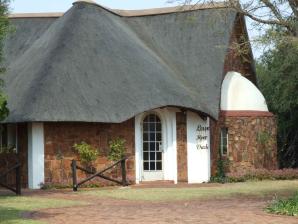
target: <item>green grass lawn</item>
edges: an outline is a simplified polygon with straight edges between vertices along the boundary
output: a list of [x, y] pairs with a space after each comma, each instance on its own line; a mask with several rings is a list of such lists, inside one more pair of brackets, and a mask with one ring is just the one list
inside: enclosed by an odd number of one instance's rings
[[190, 200], [194, 199], [205, 198], [205, 199], [212, 198], [223, 198], [242, 195], [245, 196], [257, 196], [261, 197], [272, 194], [289, 193], [297, 191], [298, 187], [298, 180], [293, 180], [289, 181], [263, 181], [255, 182], [235, 183], [225, 184], [218, 186], [202, 187], [168, 188], [128, 188], [104, 189], [100, 190], [88, 191], [83, 192], [83, 194], [95, 195], [99, 197], [110, 198], [133, 200], [156, 201]]
[[[291, 181], [263, 181], [255, 182], [235, 183], [219, 185], [214, 186], [214, 185], [195, 187], [173, 188], [124, 188], [102, 189], [87, 191], [81, 190], [79, 194], [85, 194], [105, 198], [125, 199], [132, 200], [155, 201], [191, 200], [197, 199], [220, 198], [227, 198], [237, 196], [253, 196], [262, 197], [268, 195], [281, 195], [285, 193], [288, 195], [297, 191], [298, 187], [298, 180], [293, 180]], [[41, 222], [22, 218], [23, 212], [37, 211], [41, 209], [67, 207], [89, 204], [86, 202], [81, 202], [61, 199], [52, 199], [36, 196], [32, 197], [0, 196], [0, 224], [41, 224]], [[288, 208], [292, 208], [293, 204], [291, 200], [288, 204], [284, 203]], [[283, 214], [282, 212], [277, 214]]]
[[0, 196], [0, 224], [41, 224], [42, 222], [35, 221], [31, 220], [26, 220], [21, 217], [23, 212], [36, 211], [41, 209], [52, 208], [67, 207], [76, 205], [81, 204], [74, 201], [66, 200], [52, 199], [37, 197], [27, 197], [7, 196]]

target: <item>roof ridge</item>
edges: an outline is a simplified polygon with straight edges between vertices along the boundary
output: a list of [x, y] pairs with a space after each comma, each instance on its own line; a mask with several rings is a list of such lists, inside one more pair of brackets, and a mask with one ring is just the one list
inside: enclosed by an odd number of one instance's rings
[[[115, 9], [108, 8], [94, 2], [91, 2], [83, 0], [80, 0], [73, 3], [74, 4], [82, 3], [94, 5], [100, 7], [117, 15], [124, 17], [138, 17], [145, 16], [160, 15], [179, 12], [184, 12], [200, 10], [208, 9], [212, 9], [227, 8], [227, 6], [222, 2], [213, 3], [209, 4], [204, 4], [186, 5], [166, 7], [146, 9], [131, 10]], [[57, 18], [62, 16], [65, 14], [62, 12], [47, 12], [45, 13], [19, 13], [11, 14], [10, 13], [9, 18]]]
[[211, 9], [226, 8], [227, 6], [222, 3], [214, 3], [210, 4], [205, 4], [185, 5], [176, 6], [157, 8], [146, 9], [132, 10], [112, 9], [106, 8], [109, 10], [121, 16], [126, 17], [135, 17], [142, 16], [159, 15], [172, 13], [194, 11], [207, 9]]
[[10, 18], [58, 18], [64, 15], [64, 13], [62, 12], [51, 12], [49, 13], [17, 13], [11, 14], [7, 17]]

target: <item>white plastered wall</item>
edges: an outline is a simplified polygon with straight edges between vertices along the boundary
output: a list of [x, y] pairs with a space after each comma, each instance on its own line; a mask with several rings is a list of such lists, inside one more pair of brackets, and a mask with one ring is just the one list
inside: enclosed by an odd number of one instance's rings
[[187, 159], [188, 179], [188, 183], [198, 183], [209, 182], [211, 173], [210, 150], [210, 124], [209, 118], [203, 120], [198, 114], [188, 111], [187, 114]]
[[228, 72], [222, 84], [221, 95], [221, 110], [228, 111], [239, 111], [243, 110], [250, 111], [269, 111], [264, 97], [258, 88], [250, 81], [237, 72]]
[[43, 185], [44, 181], [44, 128], [43, 123], [32, 123], [28, 124], [28, 181], [29, 189], [40, 189], [42, 183]]
[[157, 109], [140, 114], [135, 117], [135, 167], [136, 183], [138, 184], [142, 179], [143, 168], [142, 166], [143, 162], [142, 153], [142, 122], [146, 115], [151, 112], [155, 113], [160, 117], [162, 124], [164, 154], [163, 161], [164, 180], [171, 180], [177, 183], [177, 153], [176, 130], [176, 112], [180, 110], [173, 108], [165, 108], [161, 109]]

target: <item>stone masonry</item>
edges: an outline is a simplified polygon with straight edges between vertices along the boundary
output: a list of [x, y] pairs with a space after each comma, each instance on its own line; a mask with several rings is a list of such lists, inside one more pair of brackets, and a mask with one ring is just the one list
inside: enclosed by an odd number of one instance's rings
[[218, 122], [216, 124], [213, 120], [211, 124], [212, 137], [211, 142], [212, 154], [212, 174], [216, 174], [216, 163], [219, 157], [220, 128], [224, 127], [228, 128], [228, 154], [224, 158], [227, 162], [227, 166], [226, 168], [228, 172], [240, 172], [244, 170], [264, 168], [265, 169], [275, 169], [278, 167], [277, 162], [277, 153], [276, 136], [277, 132], [276, 127], [276, 119], [273, 115], [269, 115], [252, 116], [237, 114], [230, 116], [222, 113]]
[[[135, 182], [134, 152], [134, 118], [127, 121], [119, 124], [89, 123], [73, 123], [75, 122], [68, 123], [64, 122], [58, 123], [44, 123], [45, 139], [45, 184], [52, 184], [67, 185], [71, 184], [71, 161], [74, 159], [79, 160], [78, 156], [72, 147], [76, 143], [85, 142], [100, 150], [100, 156], [94, 163], [94, 167], [96, 170], [100, 170], [113, 163], [107, 159], [109, 149], [108, 145], [109, 141], [119, 137], [126, 140], [126, 152], [129, 159], [127, 162], [127, 176], [130, 182]], [[121, 178], [120, 167], [108, 175], [117, 178]], [[111, 182], [107, 182], [102, 179], [96, 178], [95, 182], [101, 185], [106, 185], [111, 184]], [[78, 179], [86, 177], [86, 174], [79, 171], [78, 174]]]
[[186, 114], [182, 112], [178, 112], [177, 114], [176, 112], [176, 118], [177, 138], [177, 154], [178, 174], [178, 182], [187, 182], [188, 180], [187, 167], [187, 135], [186, 118]]

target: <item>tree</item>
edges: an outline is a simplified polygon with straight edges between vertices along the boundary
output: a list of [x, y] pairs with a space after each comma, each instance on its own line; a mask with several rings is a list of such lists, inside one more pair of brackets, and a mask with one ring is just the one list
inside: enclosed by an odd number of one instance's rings
[[[0, 65], [3, 60], [3, 43], [6, 36], [9, 31], [9, 22], [8, 18], [9, 8], [9, 0], [0, 0]], [[6, 97], [3, 92], [3, 89], [4, 83], [2, 79], [0, 79], [0, 121], [4, 120], [7, 116], [9, 111], [8, 112]], [[0, 72], [2, 75], [5, 71], [5, 68], [1, 66], [0, 68]]]
[[211, 0], [170, 0], [171, 3], [178, 2], [183, 5], [201, 5], [203, 6], [207, 4], [212, 6], [216, 6], [227, 7], [245, 16], [253, 21], [253, 26], [261, 32], [260, 38], [256, 38], [255, 40], [250, 40], [250, 42], [255, 42], [263, 44], [274, 44], [281, 41], [294, 41], [297, 45], [298, 31], [298, 0], [225, 0], [221, 1]]
[[221, 1], [209, 0], [174, 0], [170, 2], [179, 2], [184, 5], [195, 5], [199, 4], [201, 8], [206, 4], [213, 6], [226, 7], [231, 9], [251, 20], [254, 28], [260, 31], [259, 35], [254, 39], [249, 40], [245, 37], [242, 38], [242, 42], [233, 47], [239, 55], [245, 56], [247, 53], [246, 49], [252, 44], [256, 44], [267, 49], [257, 64], [257, 75], [259, 86], [267, 101], [270, 111], [277, 115], [278, 127], [278, 151], [280, 167], [298, 167], [298, 98], [297, 94], [298, 88], [298, 0], [225, 0]]
[[298, 46], [291, 43], [284, 43], [279, 45], [274, 49], [270, 50], [263, 55], [261, 59], [257, 64], [257, 71], [259, 83], [259, 86], [266, 98], [270, 110], [277, 115], [278, 121], [278, 152], [280, 164], [281, 167], [298, 167], [298, 98]]

